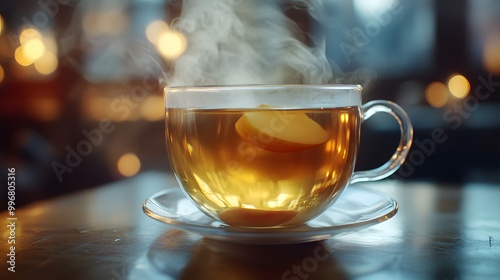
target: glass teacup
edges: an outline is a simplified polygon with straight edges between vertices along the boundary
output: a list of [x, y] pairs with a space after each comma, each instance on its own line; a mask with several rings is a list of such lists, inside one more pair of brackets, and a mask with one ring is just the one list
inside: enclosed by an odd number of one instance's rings
[[[165, 88], [166, 126], [166, 141], [171, 167], [181, 187], [202, 212], [230, 226], [249, 227], [285, 227], [301, 225], [319, 215], [335, 201], [349, 184], [365, 181], [380, 180], [392, 174], [403, 164], [412, 142], [413, 133], [411, 124], [405, 112], [393, 102], [381, 100], [372, 101], [362, 105], [361, 100], [362, 87], [356, 85], [248, 85], [240, 86], [170, 87]], [[399, 145], [389, 161], [376, 169], [365, 171], [354, 171], [359, 147], [361, 123], [379, 111], [391, 114], [400, 123], [401, 137]]]

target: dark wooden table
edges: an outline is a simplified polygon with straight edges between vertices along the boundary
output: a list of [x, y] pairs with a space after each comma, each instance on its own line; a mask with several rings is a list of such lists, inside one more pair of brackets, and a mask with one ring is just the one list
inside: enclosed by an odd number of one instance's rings
[[[205, 239], [197, 235], [183, 232], [149, 218], [142, 212], [141, 205], [144, 199], [169, 185], [176, 184], [171, 175], [159, 173], [145, 173], [136, 177], [94, 189], [29, 205], [15, 212], [15, 273], [8, 271], [10, 246], [7, 242], [10, 231], [8, 227], [2, 233], [2, 261], [0, 279], [104, 279], [111, 280], [134, 279], [287, 279], [291, 280], [318, 279], [500, 279], [500, 186], [471, 183], [462, 186], [385, 180], [364, 185], [386, 193], [397, 200], [400, 205], [399, 213], [390, 220], [364, 230], [318, 242], [291, 245], [263, 246], [235, 244]], [[2, 219], [9, 225], [7, 212], [1, 212]]]

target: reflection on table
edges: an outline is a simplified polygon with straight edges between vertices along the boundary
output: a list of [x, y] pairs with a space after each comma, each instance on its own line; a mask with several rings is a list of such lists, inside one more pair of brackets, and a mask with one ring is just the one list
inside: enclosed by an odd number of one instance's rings
[[[60, 279], [301, 279], [493, 279], [500, 274], [498, 263], [500, 256], [500, 227], [499, 206], [500, 190], [497, 186], [470, 183], [462, 186], [415, 182], [387, 181], [363, 185], [388, 194], [399, 202], [400, 210], [394, 218], [364, 230], [318, 242], [286, 245], [255, 245], [232, 243], [207, 239], [195, 234], [187, 233], [149, 218], [141, 212], [141, 204], [147, 197], [176, 182], [170, 174], [156, 173], [145, 173], [133, 178], [75, 194], [29, 205], [17, 211], [16, 244], [16, 275], [22, 279], [39, 278]], [[4, 268], [0, 273], [1, 279], [11, 279], [12, 275]], [[2, 252], [6, 252], [8, 245], [3, 242]]]

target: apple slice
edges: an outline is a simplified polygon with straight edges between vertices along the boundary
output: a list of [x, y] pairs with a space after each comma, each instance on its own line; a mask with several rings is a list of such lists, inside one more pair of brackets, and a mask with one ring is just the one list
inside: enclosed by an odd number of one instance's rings
[[[326, 142], [330, 139], [330, 135], [318, 124], [304, 113], [297, 112], [281, 111], [270, 111], [250, 112], [244, 113], [236, 123], [235, 128], [239, 135], [248, 142], [260, 148], [268, 151], [285, 153], [302, 151], [322, 144]], [[270, 107], [267, 105], [262, 105], [258, 107]]]
[[231, 226], [254, 227], [272, 227], [281, 225], [293, 219], [298, 213], [297, 211], [285, 210], [269, 210], [251, 209], [235, 207], [230, 208], [226, 209], [219, 213], [220, 220], [227, 224]]

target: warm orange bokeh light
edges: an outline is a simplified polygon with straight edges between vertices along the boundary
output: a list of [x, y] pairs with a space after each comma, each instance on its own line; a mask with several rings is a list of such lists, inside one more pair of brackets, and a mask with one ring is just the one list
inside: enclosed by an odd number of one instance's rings
[[23, 46], [19, 46], [15, 51], [14, 56], [15, 59], [18, 64], [22, 66], [28, 66], [32, 64], [33, 62], [33, 61], [25, 56], [25, 53], [23, 49]]
[[4, 21], [2, 16], [0, 14], [0, 34], [1, 36], [4, 26]]
[[43, 56], [45, 52], [45, 45], [42, 40], [42, 39], [37, 38], [33, 38], [25, 42], [22, 49], [24, 53], [24, 56], [32, 61], [36, 61], [37, 60]]
[[3, 67], [0, 65], [0, 83], [3, 81], [5, 74]]
[[53, 54], [57, 56], [58, 52], [58, 48], [56, 40], [55, 40], [53, 35], [51, 34], [53, 36], [44, 36], [43, 38], [43, 42], [45, 46], [46, 52], [50, 52]]
[[467, 96], [470, 91], [470, 84], [468, 80], [462, 75], [457, 74], [451, 77], [448, 82], [448, 88], [452, 95], [458, 98], [463, 98]]
[[432, 83], [428, 85], [425, 91], [425, 97], [428, 103], [432, 106], [436, 108], [439, 108], [445, 106], [448, 101], [449, 97], [449, 92], [447, 86], [440, 82], [432, 82]]
[[44, 75], [48, 75], [52, 73], [57, 69], [58, 63], [57, 57], [52, 53], [50, 52], [45, 52], [43, 56], [36, 61], [34, 63], [35, 68], [39, 73]]
[[500, 36], [498, 35], [486, 39], [484, 44], [483, 57], [483, 63], [486, 70], [491, 73], [496, 74], [500, 74]]
[[131, 153], [126, 153], [120, 157], [117, 163], [117, 166], [119, 173], [126, 177], [130, 177], [136, 175], [139, 171], [141, 167], [141, 163], [139, 159], [135, 154]]
[[42, 34], [37, 30], [33, 28], [24, 28], [19, 35], [19, 41], [21, 45], [15, 50], [14, 57], [17, 63], [22, 66], [28, 66], [33, 64], [37, 72], [43, 75], [48, 75], [54, 72], [58, 68], [57, 49], [57, 44], [51, 35], [42, 36]]
[[142, 103], [140, 109], [142, 117], [146, 120], [151, 121], [158, 121], [163, 119], [165, 111], [164, 107], [163, 98], [162, 96], [148, 96]]
[[41, 33], [37, 30], [33, 28], [27, 28], [23, 30], [22, 30], [19, 36], [19, 38], [21, 45], [25, 45], [28, 41], [35, 39], [41, 40], [42, 38], [42, 37]]

